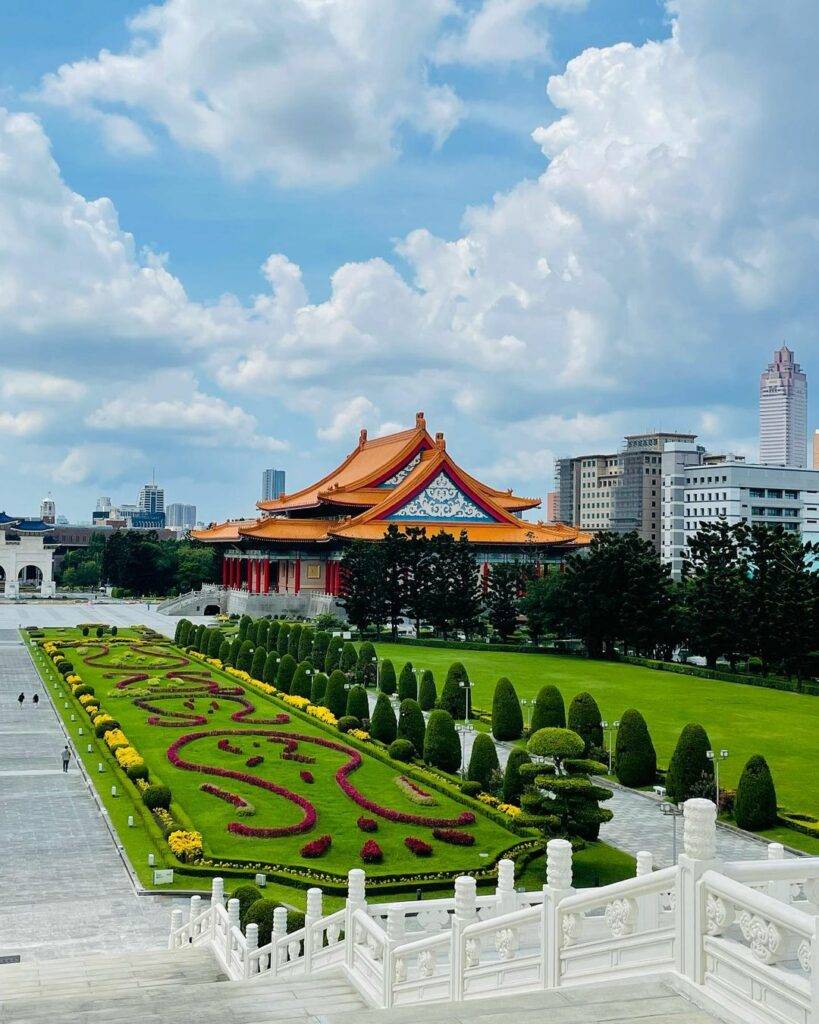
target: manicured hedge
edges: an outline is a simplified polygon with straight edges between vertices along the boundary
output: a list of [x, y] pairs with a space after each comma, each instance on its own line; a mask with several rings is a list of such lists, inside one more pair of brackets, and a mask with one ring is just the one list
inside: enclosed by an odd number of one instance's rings
[[338, 719], [342, 717], [346, 712], [347, 694], [345, 687], [348, 678], [338, 668], [331, 672], [326, 688], [322, 704]]
[[398, 681], [398, 686], [397, 691], [399, 699], [403, 701], [408, 699], [417, 700], [418, 694], [418, 688], [416, 676], [411, 662], [407, 661], [402, 668]]
[[418, 701], [420, 706], [423, 711], [431, 711], [435, 706], [437, 699], [437, 691], [432, 671], [427, 669], [423, 671], [419, 686]]
[[644, 717], [635, 709], [627, 709], [622, 716], [617, 734], [615, 749], [615, 769], [618, 780], [624, 785], [635, 788], [655, 784], [657, 772], [657, 756]]
[[377, 698], [370, 720], [370, 733], [371, 737], [387, 745], [391, 744], [397, 737], [397, 724], [394, 711], [388, 696], [381, 692]]
[[488, 733], [478, 733], [475, 737], [472, 747], [467, 772], [467, 777], [470, 781], [479, 782], [484, 790], [490, 790], [492, 774], [500, 769], [495, 745]]
[[545, 685], [539, 691], [536, 697], [530, 727], [532, 733], [536, 732], [543, 728], [566, 728], [566, 718], [564, 698], [560, 690], [555, 685]]
[[518, 804], [525, 784], [519, 773], [520, 766], [531, 762], [531, 758], [526, 750], [520, 747], [516, 747], [511, 752], [508, 758], [504, 774], [502, 798], [505, 803]]
[[328, 678], [326, 674], [322, 672], [316, 672], [312, 679], [310, 697], [311, 703], [315, 705], [323, 705], [326, 693], [328, 682]]
[[713, 764], [707, 757], [706, 751], [712, 747], [704, 727], [695, 723], [689, 723], [683, 728], [666, 773], [666, 790], [668, 798], [675, 803], [682, 802], [690, 798], [702, 784], [704, 778], [713, 780]]
[[369, 718], [369, 706], [367, 694], [365, 688], [358, 684], [351, 687], [347, 694], [346, 713], [349, 716], [354, 716], [359, 719]]
[[[734, 673], [681, 663], [660, 661], [632, 656], [624, 656], [618, 660], [655, 670], [687, 675], [739, 684], [792, 692], [799, 692], [798, 680], [748, 674]], [[804, 679], [801, 692], [808, 695], [819, 696], [819, 681], [814, 679]]]
[[423, 755], [426, 726], [422, 710], [416, 700], [410, 698], [402, 700], [400, 707], [397, 734], [399, 738], [408, 740], [412, 745], [418, 757], [422, 757]]
[[523, 719], [520, 701], [512, 683], [508, 678], [503, 677], [497, 681], [493, 697], [492, 714], [492, 732], [495, 738], [502, 741], [516, 740], [523, 735]]
[[290, 693], [294, 695], [309, 698], [311, 693], [311, 678], [312, 666], [310, 660], [305, 660], [299, 663], [293, 676], [290, 687]]
[[427, 722], [423, 758], [428, 764], [449, 772], [455, 772], [461, 764], [461, 754], [460, 745], [453, 718], [449, 712], [443, 709], [437, 709], [430, 712]]
[[777, 822], [777, 804], [775, 788], [770, 770], [765, 759], [760, 755], [754, 755], [749, 759], [744, 768], [739, 781], [734, 802], [734, 816], [738, 827], [751, 831], [760, 831], [774, 826]]
[[468, 674], [462, 662], [453, 662], [449, 668], [439, 701], [440, 708], [446, 711], [455, 719], [464, 719], [466, 714], [466, 687], [459, 684], [468, 681]]
[[380, 662], [378, 674], [378, 687], [383, 694], [393, 695], [396, 691], [396, 675], [393, 663], [390, 659], [385, 659]]
[[281, 658], [278, 669], [275, 686], [284, 693], [290, 693], [291, 685], [297, 668], [297, 664], [294, 658], [288, 654], [284, 654]]
[[589, 753], [592, 747], [603, 747], [603, 734], [601, 713], [593, 696], [587, 692], [582, 692], [575, 696], [569, 706], [567, 718], [567, 727], [582, 737], [585, 744], [585, 753]]

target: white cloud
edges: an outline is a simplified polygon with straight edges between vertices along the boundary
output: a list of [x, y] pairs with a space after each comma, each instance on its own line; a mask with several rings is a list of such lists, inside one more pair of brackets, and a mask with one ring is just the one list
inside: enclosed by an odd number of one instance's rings
[[41, 412], [30, 410], [13, 413], [5, 411], [0, 411], [0, 432], [16, 437], [23, 437], [37, 433], [42, 430], [46, 422], [46, 418]]
[[123, 479], [129, 473], [143, 468], [146, 462], [145, 456], [138, 450], [119, 445], [99, 444], [90, 443], [72, 447], [58, 463], [50, 469], [55, 483], [66, 485], [75, 485], [93, 482], [105, 484]]
[[353, 437], [358, 428], [364, 425], [378, 415], [377, 407], [367, 398], [363, 396], [358, 396], [342, 404], [337, 408], [329, 425], [318, 429], [317, 433], [320, 438], [327, 441], [338, 441]]
[[18, 399], [37, 400], [47, 402], [57, 399], [81, 398], [86, 392], [86, 387], [82, 382], [56, 375], [35, 371], [24, 371], [5, 369], [0, 380], [0, 394], [7, 399]]
[[152, 142], [140, 120], [162, 128], [181, 145], [211, 155], [236, 176], [267, 172], [285, 184], [340, 183], [353, 180], [395, 155], [400, 129], [408, 125], [442, 142], [461, 116], [461, 103], [448, 86], [431, 83], [426, 68], [442, 23], [456, 8], [451, 0], [236, 0], [169, 0], [144, 9], [130, 21], [131, 44], [125, 53], [100, 52], [96, 58], [64, 65], [43, 79], [40, 96], [48, 102], [69, 107], [83, 117], [100, 122], [114, 148], [144, 153]]

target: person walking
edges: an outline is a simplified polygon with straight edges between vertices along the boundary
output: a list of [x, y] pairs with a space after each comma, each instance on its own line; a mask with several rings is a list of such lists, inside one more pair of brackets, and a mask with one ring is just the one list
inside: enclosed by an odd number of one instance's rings
[[39, 696], [36, 692], [33, 696], [32, 701], [35, 708], [35, 709], [38, 707], [39, 703]]
[[71, 752], [68, 746], [69, 745], [65, 745], [61, 755], [63, 772], [66, 773], [68, 772], [68, 768], [71, 755]]
[[20, 708], [22, 710], [24, 703], [25, 699], [25, 695], [22, 691], [18, 696], [17, 700]]

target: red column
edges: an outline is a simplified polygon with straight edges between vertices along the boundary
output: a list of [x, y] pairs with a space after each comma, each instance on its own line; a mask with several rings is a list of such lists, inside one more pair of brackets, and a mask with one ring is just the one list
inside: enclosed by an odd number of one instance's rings
[[268, 595], [270, 588], [270, 563], [268, 559], [265, 559], [262, 564], [263, 573], [262, 577], [263, 585], [263, 593]]
[[228, 585], [231, 589], [235, 589], [236, 557], [231, 557], [229, 565], [229, 580]]
[[331, 594], [330, 569], [332, 563], [328, 560], [326, 560], [324, 565], [325, 583], [325, 594]]
[[235, 558], [234, 561], [234, 588], [238, 590], [241, 586], [241, 566], [242, 564], [240, 558]]
[[300, 592], [301, 578], [301, 566], [300, 559], [296, 559], [295, 562], [294, 587], [294, 594], [298, 594]]
[[261, 593], [261, 560], [255, 559], [253, 563], [254, 574], [253, 583], [253, 593]]

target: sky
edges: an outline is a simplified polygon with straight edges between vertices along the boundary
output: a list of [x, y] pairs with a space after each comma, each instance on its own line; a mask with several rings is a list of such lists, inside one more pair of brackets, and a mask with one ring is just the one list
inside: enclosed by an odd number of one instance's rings
[[[355, 446], [362, 425], [373, 435], [409, 427], [420, 409], [460, 463], [490, 483], [542, 498], [552, 487], [554, 457], [615, 449], [624, 434], [658, 428], [696, 432], [710, 449], [756, 454], [758, 375], [783, 339], [794, 349], [811, 382], [818, 378], [819, 183], [819, 9], [813, 0], [497, 0], [171, 0], [149, 6], [124, 0], [79, 0], [56, 19], [52, 0], [3, 0], [0, 17], [0, 509], [31, 515], [48, 491], [71, 521], [88, 520], [99, 495], [130, 503], [153, 472], [171, 501], [193, 502], [204, 522], [251, 513], [265, 467], [285, 468], [289, 492], [323, 475]], [[809, 429], [819, 423], [811, 391]]]

